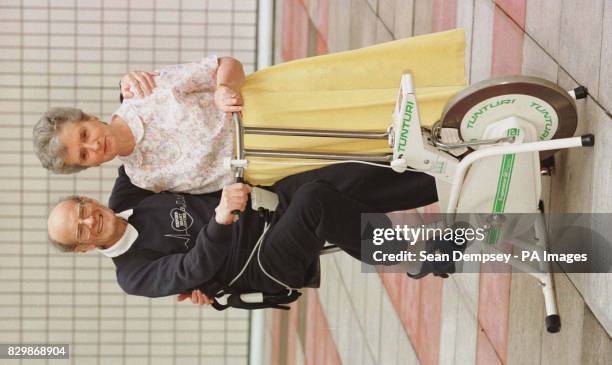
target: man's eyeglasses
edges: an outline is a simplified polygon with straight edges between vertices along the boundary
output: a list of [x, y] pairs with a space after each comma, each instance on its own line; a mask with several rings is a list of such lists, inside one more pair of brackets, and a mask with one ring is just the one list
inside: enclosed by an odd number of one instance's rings
[[89, 240], [91, 231], [89, 226], [83, 223], [87, 219], [91, 217], [92, 213], [92, 207], [90, 203], [84, 200], [80, 200], [77, 206], [77, 221], [76, 240], [77, 244], [81, 244], [88, 240]]

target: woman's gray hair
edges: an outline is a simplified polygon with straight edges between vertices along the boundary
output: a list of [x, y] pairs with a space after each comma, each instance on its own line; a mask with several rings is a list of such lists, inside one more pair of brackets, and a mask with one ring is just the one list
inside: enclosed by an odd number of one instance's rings
[[33, 129], [33, 139], [34, 151], [41, 163], [43, 167], [56, 173], [63, 174], [74, 173], [85, 169], [86, 167], [75, 165], [66, 165], [64, 162], [66, 148], [62, 143], [59, 136], [61, 127], [67, 123], [76, 123], [84, 121], [88, 119], [87, 115], [80, 109], [69, 107], [56, 107], [48, 110], [40, 119]]

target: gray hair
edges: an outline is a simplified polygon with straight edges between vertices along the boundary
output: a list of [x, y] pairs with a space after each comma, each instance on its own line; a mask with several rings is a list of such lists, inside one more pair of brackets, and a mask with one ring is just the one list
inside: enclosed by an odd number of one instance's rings
[[[79, 244], [66, 244], [58, 241], [54, 239], [48, 234], [48, 239], [52, 245], [56, 247], [60, 252], [75, 252]], [[77, 195], [71, 195], [60, 198], [55, 206], [56, 206], [65, 201], [71, 201], [78, 204], [84, 202], [85, 198], [81, 196]]]
[[84, 121], [88, 119], [86, 114], [80, 109], [68, 107], [56, 107], [48, 110], [40, 119], [33, 129], [33, 139], [34, 151], [41, 163], [43, 167], [56, 173], [63, 174], [74, 173], [85, 169], [87, 167], [75, 165], [65, 165], [64, 160], [66, 149], [60, 140], [59, 135], [61, 127], [68, 123], [76, 123]]

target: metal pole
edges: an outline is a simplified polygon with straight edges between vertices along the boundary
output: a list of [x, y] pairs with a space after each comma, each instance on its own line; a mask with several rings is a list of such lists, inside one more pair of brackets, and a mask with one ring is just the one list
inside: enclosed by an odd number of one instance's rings
[[245, 149], [245, 156], [254, 157], [291, 158], [319, 159], [326, 160], [336, 160], [340, 161], [353, 160], [372, 162], [390, 162], [394, 156], [386, 153], [365, 155], [361, 154], [337, 153], [313, 152], [285, 151], [273, 151], [265, 150]]
[[[243, 136], [244, 132], [241, 118], [239, 113], [232, 113], [234, 123], [236, 152], [236, 159], [240, 160], [244, 159], [245, 154], [244, 149], [244, 145]], [[243, 182], [244, 169], [240, 167], [236, 167], [235, 180], [237, 182]]]
[[334, 130], [318, 130], [296, 129], [272, 128], [249, 127], [245, 127], [244, 132], [248, 134], [268, 135], [287, 136], [298, 136], [321, 137], [351, 138], [360, 139], [388, 139], [388, 132], [358, 132]]

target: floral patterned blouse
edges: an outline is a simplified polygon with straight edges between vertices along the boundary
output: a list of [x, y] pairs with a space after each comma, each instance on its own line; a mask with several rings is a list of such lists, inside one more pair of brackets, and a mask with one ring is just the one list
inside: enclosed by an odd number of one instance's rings
[[168, 66], [157, 71], [161, 74], [155, 78], [157, 86], [152, 94], [141, 99], [135, 98], [125, 99], [120, 108], [114, 113], [127, 123], [135, 138], [136, 144], [134, 151], [130, 155], [120, 157], [133, 184], [142, 188], [157, 192], [163, 191], [184, 192], [199, 194], [220, 190], [226, 185], [232, 183], [232, 174], [223, 166], [225, 160], [231, 158], [233, 149], [233, 129], [230, 117], [216, 108], [214, 98], [218, 61], [216, 56], [209, 56], [198, 62]]

